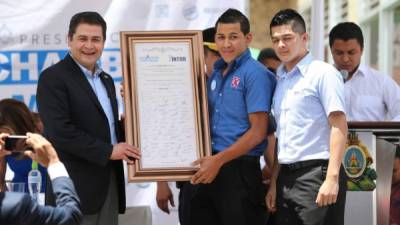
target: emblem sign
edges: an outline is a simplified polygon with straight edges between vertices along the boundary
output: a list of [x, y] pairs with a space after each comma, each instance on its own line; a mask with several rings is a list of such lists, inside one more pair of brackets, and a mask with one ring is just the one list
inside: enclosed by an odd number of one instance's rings
[[376, 171], [370, 167], [373, 162], [373, 160], [369, 153], [367, 148], [358, 138], [357, 132], [349, 132], [348, 138], [347, 145], [343, 159], [343, 165], [345, 169], [346, 174], [349, 178], [347, 182], [348, 191], [371, 191], [375, 189], [376, 185], [374, 181], [377, 177]]

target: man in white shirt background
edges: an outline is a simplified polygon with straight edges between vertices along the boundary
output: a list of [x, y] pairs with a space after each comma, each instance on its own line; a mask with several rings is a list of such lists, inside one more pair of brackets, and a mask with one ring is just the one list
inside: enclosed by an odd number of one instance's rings
[[348, 121], [400, 121], [400, 86], [389, 76], [382, 74], [376, 70], [360, 63], [364, 47], [364, 43], [362, 31], [357, 24], [350, 22], [342, 22], [333, 27], [329, 34], [329, 43], [335, 66], [342, 74], [345, 82], [345, 92], [346, 114]]

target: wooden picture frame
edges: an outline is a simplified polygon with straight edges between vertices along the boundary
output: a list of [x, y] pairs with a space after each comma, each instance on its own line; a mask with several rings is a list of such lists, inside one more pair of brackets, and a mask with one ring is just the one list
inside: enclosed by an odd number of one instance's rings
[[140, 148], [141, 158], [133, 165], [128, 165], [128, 182], [155, 181], [178, 181], [189, 180], [193, 174], [197, 171], [198, 167], [190, 163], [202, 157], [211, 155], [211, 151], [206, 88], [206, 79], [204, 71], [202, 36], [201, 31], [154, 31], [132, 32], [120, 32], [125, 110], [125, 122], [126, 142]]

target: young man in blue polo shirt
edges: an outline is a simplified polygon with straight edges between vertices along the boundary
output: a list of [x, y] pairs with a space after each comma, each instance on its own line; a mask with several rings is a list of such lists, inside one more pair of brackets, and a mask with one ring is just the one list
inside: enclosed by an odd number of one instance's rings
[[274, 16], [270, 24], [270, 31], [273, 47], [283, 64], [277, 69], [278, 81], [273, 102], [273, 110], [277, 121], [278, 157], [279, 164], [274, 164], [270, 187], [266, 198], [268, 208], [272, 211], [276, 210], [275, 223], [281, 225], [328, 225], [344, 225], [344, 210], [346, 191], [346, 181], [344, 171], [341, 164], [345, 147], [347, 132], [347, 125], [344, 110], [344, 85], [340, 74], [332, 65], [313, 59], [307, 48], [308, 37], [303, 18], [295, 10], [287, 9], [279, 12]]
[[227, 9], [216, 22], [216, 29], [215, 42], [222, 59], [215, 63], [213, 73], [207, 82], [208, 99], [213, 156], [205, 157], [195, 162], [200, 165], [200, 170], [193, 176], [191, 183], [199, 185], [192, 197], [191, 208], [191, 225], [202, 225], [206, 224], [219, 225], [260, 225], [265, 224], [267, 215], [264, 203], [265, 189], [262, 183], [262, 177], [258, 158], [263, 154], [266, 144], [266, 134], [271, 101], [275, 85], [275, 77], [262, 64], [251, 58], [248, 46], [253, 37], [249, 31], [249, 21], [240, 11], [233, 9]]

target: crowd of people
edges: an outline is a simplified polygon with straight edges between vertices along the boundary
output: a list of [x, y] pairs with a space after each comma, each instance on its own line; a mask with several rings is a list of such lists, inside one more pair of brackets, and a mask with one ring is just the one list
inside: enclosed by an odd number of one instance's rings
[[[196, 161], [200, 168], [188, 182], [176, 182], [179, 189], [179, 219], [181, 225], [212, 224], [218, 225], [313, 224], [343, 224], [346, 196], [346, 177], [342, 164], [347, 136], [347, 121], [400, 121], [400, 87], [391, 78], [361, 63], [364, 44], [362, 32], [357, 24], [350, 22], [339, 23], [329, 32], [329, 43], [334, 65], [313, 58], [307, 48], [309, 41], [305, 21], [299, 13], [291, 9], [280, 10], [270, 21], [269, 32], [273, 47], [261, 51], [258, 60], [252, 58], [249, 49], [252, 37], [248, 18], [237, 9], [228, 9], [216, 20], [215, 27], [203, 30], [203, 36], [212, 150], [212, 154]], [[80, 12], [71, 18], [68, 31], [69, 53], [62, 60], [43, 71], [40, 76], [37, 89], [37, 102], [40, 119], [22, 103], [11, 99], [0, 100], [0, 221], [5, 224], [49, 224], [118, 225], [118, 214], [125, 211], [125, 186], [122, 160], [131, 165], [140, 158], [140, 149], [125, 142], [123, 122], [119, 120], [116, 92], [112, 78], [98, 63], [104, 48], [107, 26], [103, 18], [97, 12]], [[40, 206], [26, 195], [5, 192], [4, 177], [7, 163], [15, 173], [14, 181], [26, 182], [32, 159], [40, 163], [43, 176], [42, 184], [46, 184], [46, 203], [57, 207]], [[393, 178], [391, 224], [399, 224], [399, 159], [397, 148]], [[4, 147], [4, 140], [11, 134], [27, 134], [26, 144], [34, 149], [21, 154], [13, 154]], [[172, 193], [167, 183], [159, 181], [157, 185], [156, 202], [161, 209], [169, 214], [169, 204], [174, 205]], [[260, 156], [265, 158], [266, 166], [260, 169]]]

